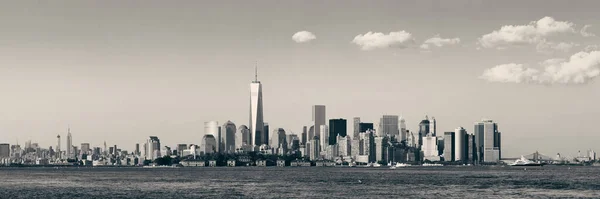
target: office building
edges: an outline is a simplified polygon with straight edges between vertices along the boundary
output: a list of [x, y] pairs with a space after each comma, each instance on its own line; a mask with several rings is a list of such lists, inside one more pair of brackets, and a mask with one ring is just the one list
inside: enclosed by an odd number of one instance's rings
[[227, 121], [223, 126], [221, 129], [222, 131], [222, 136], [223, 140], [222, 141], [224, 148], [224, 152], [227, 153], [231, 153], [235, 152], [236, 146], [236, 130], [237, 132], [236, 126], [233, 122], [229, 121]]
[[208, 134], [204, 136], [202, 140], [202, 147], [201, 145], [202, 152], [206, 153], [204, 154], [209, 154], [217, 152], [217, 149], [218, 145], [217, 140], [213, 135], [209, 134]]
[[56, 158], [60, 159], [62, 158], [61, 155], [61, 139], [60, 141], [61, 136], [59, 135], [57, 135], [57, 143], [56, 152], [55, 152], [56, 154]]
[[353, 120], [353, 137], [351, 138], [355, 139], [358, 139], [360, 131], [360, 117], [354, 117]]
[[500, 143], [500, 132], [498, 132], [498, 124], [490, 120], [483, 120], [480, 122], [475, 123], [475, 127], [474, 131], [475, 135], [477, 152], [477, 157], [479, 162], [497, 162], [501, 159], [500, 152], [501, 148]]
[[[406, 122], [404, 118], [401, 118], [399, 122], [400, 134], [400, 138], [397, 140], [402, 141], [406, 141], [408, 136], [407, 137], [408, 132], [406, 126]], [[408, 143], [407, 141], [406, 143]]]
[[257, 74], [257, 70], [255, 67], [255, 80], [251, 83], [250, 88], [250, 117], [249, 128], [251, 136], [251, 141], [250, 145], [259, 146], [267, 143], [263, 143], [263, 140], [268, 131], [265, 132], [264, 127], [263, 108], [262, 89], [262, 85], [260, 81], [258, 81]]
[[155, 136], [150, 136], [146, 143], [146, 156], [145, 158], [149, 160], [154, 160], [157, 158], [161, 157], [160, 148], [161, 150], [160, 140]]
[[423, 120], [419, 123], [418, 140], [417, 146], [420, 147], [422, 147], [423, 143], [423, 137], [427, 136], [430, 132], [430, 122], [428, 116], [426, 116], [424, 120]]
[[265, 145], [269, 145], [269, 139], [270, 141], [269, 134], [269, 124], [265, 122], [264, 123], [263, 130], [263, 134], [261, 136], [261, 141], [260, 143]]
[[430, 135], [432, 134], [428, 134], [424, 137], [423, 138], [423, 142], [421, 150], [423, 154], [423, 160], [435, 161], [439, 161], [440, 160], [438, 148], [438, 144], [437, 137]]
[[337, 136], [337, 140], [336, 143], [338, 146], [339, 151], [338, 154], [343, 157], [350, 156], [351, 154], [351, 140], [349, 136]]
[[185, 156], [184, 155], [183, 152], [188, 149], [188, 145], [186, 144], [178, 144], [177, 147], [177, 155], [181, 157]]
[[359, 123], [359, 131], [360, 133], [367, 132], [369, 130], [374, 130], [374, 126], [373, 123]]
[[287, 142], [286, 133], [284, 129], [282, 128], [278, 128], [273, 131], [272, 141], [271, 146], [276, 149], [281, 148], [287, 148]]
[[320, 136], [320, 138], [322, 138], [321, 133], [321, 127], [322, 125], [326, 125], [326, 109], [325, 105], [314, 105], [312, 108], [312, 124], [314, 127], [314, 136]]
[[328, 145], [329, 147], [329, 129], [327, 125], [321, 125], [320, 128], [320, 135], [319, 137], [322, 151], [323, 150], [325, 150]]
[[461, 147], [459, 146], [455, 146], [456, 140], [456, 136], [455, 132], [445, 132], [444, 135], [444, 146], [443, 153], [444, 161], [454, 161], [456, 157], [455, 152], [457, 147]]
[[391, 137], [400, 138], [399, 133], [399, 129], [398, 120], [399, 122], [398, 116], [394, 115], [384, 115], [380, 118], [378, 134], [379, 137]]
[[337, 137], [339, 136], [346, 137], [347, 135], [347, 121], [344, 119], [339, 118], [341, 119], [330, 119], [329, 122], [329, 145], [333, 145], [337, 143]]
[[311, 140], [310, 144], [309, 155], [309, 159], [312, 161], [314, 161], [320, 158], [320, 153], [321, 149], [320, 146], [320, 142], [319, 137], [316, 136]]
[[[377, 162], [382, 161], [387, 162], [387, 159], [383, 159], [388, 157], [386, 157], [387, 148], [385, 145], [387, 142], [386, 137], [374, 137], [375, 159], [374, 163], [375, 162]], [[397, 121], [397, 119], [394, 120]]]
[[303, 126], [301, 137], [301, 144], [306, 144], [309, 140], [308, 130], [307, 126]]
[[241, 125], [238, 129], [236, 135], [236, 140], [235, 145], [236, 143], [236, 149], [239, 149], [246, 145], [250, 146], [251, 144], [251, 139], [250, 132], [249, 128], [245, 125]]
[[0, 158], [9, 158], [10, 156], [10, 145], [6, 143], [2, 143], [1, 145], [0, 143]]
[[70, 130], [70, 126], [67, 131], [67, 137], [66, 152], [67, 158], [74, 158], [75, 154], [74, 155], [73, 149], [72, 136]]
[[467, 148], [468, 148], [467, 141], [467, 134], [466, 130], [462, 127], [457, 127], [459, 128], [455, 129], [455, 135], [454, 133], [455, 138], [455, 142], [454, 146], [455, 148], [454, 157], [454, 161], [458, 161], [463, 162], [467, 160], [468, 153]]
[[81, 143], [81, 154], [89, 154], [89, 152], [91, 148], [90, 149], [90, 144], [88, 143]]

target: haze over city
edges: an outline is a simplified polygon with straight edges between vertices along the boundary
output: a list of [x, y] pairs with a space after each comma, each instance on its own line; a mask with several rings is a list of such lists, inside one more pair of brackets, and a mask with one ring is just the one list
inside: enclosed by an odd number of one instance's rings
[[416, 132], [420, 121], [427, 115], [436, 117], [438, 132], [452, 131], [460, 125], [472, 134], [474, 122], [493, 118], [502, 133], [502, 154], [507, 158], [539, 151], [548, 155], [559, 153], [574, 155], [580, 150], [593, 149], [600, 139], [595, 122], [600, 111], [597, 102], [600, 96], [597, 78], [600, 72], [599, 2], [593, 1], [451, 1], [406, 1], [319, 1], [297, 2], [263, 1], [244, 2], [238, 1], [203, 2], [197, 1], [105, 1], [101, 4], [93, 1], [73, 1], [51, 2], [23, 1], [5, 2], [0, 11], [0, 64], [0, 90], [4, 91], [0, 101], [0, 143], [13, 143], [31, 140], [43, 146], [53, 146], [57, 134], [65, 135], [70, 124], [74, 143], [88, 142], [97, 147], [105, 141], [131, 151], [136, 143], [142, 143], [151, 135], [158, 136], [164, 144], [200, 143], [205, 121], [230, 121], [240, 125], [249, 125], [249, 83], [254, 80], [254, 66], [258, 63], [258, 78], [263, 84], [264, 119], [270, 126], [299, 134], [311, 121], [311, 106], [318, 104], [327, 105], [327, 119], [361, 117], [361, 121], [377, 123], [383, 114], [399, 115], [405, 118], [409, 130]]

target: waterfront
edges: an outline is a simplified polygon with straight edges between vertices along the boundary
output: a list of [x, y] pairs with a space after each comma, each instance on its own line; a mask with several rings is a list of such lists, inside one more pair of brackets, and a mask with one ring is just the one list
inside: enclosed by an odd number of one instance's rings
[[600, 198], [600, 180], [600, 167], [575, 167], [550, 166], [537, 168], [490, 167], [417, 167], [392, 170], [385, 168], [371, 168], [281, 167], [188, 168], [0, 168], [0, 198], [174, 198], [249, 198], [382, 198], [387, 197], [400, 198], [546, 198], [550, 197], [571, 198]]

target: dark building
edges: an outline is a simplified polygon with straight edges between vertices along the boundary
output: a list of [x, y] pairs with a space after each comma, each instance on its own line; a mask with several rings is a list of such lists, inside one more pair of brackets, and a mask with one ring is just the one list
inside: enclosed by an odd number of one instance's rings
[[365, 132], [370, 129], [373, 130], [374, 130], [373, 123], [359, 123], [359, 128], [360, 132]]
[[426, 116], [426, 119], [421, 121], [419, 124], [418, 141], [418, 146], [420, 149], [423, 143], [423, 137], [427, 135], [430, 131], [430, 123], [428, 118]]
[[347, 121], [344, 119], [339, 118], [341, 119], [330, 119], [329, 122], [329, 145], [335, 145], [337, 142], [337, 136], [347, 137]]
[[308, 134], [308, 130], [307, 126], [303, 126], [303, 128], [301, 138], [302, 139], [301, 144], [305, 145], [306, 144], [308, 140], [307, 138]]
[[445, 132], [444, 135], [443, 144], [444, 142], [443, 149], [442, 148], [443, 152], [444, 161], [454, 161], [456, 156], [455, 155], [456, 147], [461, 147], [459, 146], [455, 146], [455, 138], [456, 140], [455, 132]]
[[360, 131], [361, 133], [360, 128], [360, 117], [357, 117], [353, 118], [353, 129], [354, 133], [353, 135], [353, 139], [357, 139], [359, 136]]
[[474, 135], [472, 134], [467, 134], [466, 138], [467, 142], [466, 141], [467, 156], [466, 161], [472, 164], [476, 162], [477, 162], [477, 154], [476, 143], [476, 139]]
[[263, 127], [264, 131], [262, 131], [267, 133], [263, 133], [262, 137], [261, 138], [261, 145], [264, 144], [268, 145], [269, 143], [269, 133], [267, 132], [271, 132], [269, 130], [269, 124], [265, 122], [264, 125], [264, 129]]

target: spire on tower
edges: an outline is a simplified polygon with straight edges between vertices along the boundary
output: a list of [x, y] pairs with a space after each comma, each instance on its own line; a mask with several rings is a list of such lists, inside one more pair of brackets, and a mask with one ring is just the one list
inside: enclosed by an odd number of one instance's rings
[[258, 71], [257, 73], [257, 61], [255, 61], [255, 82], [258, 82], [257, 75]]

